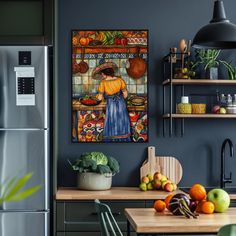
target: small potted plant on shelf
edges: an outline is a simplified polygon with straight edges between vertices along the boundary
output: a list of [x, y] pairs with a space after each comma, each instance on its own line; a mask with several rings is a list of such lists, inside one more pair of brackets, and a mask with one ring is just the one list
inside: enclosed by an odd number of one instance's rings
[[220, 61], [226, 68], [228, 72], [229, 78], [232, 80], [236, 80], [236, 67], [233, 67], [231, 64], [231, 62], [227, 63], [229, 62], [224, 61]]
[[[193, 70], [197, 70], [197, 68], [201, 67], [203, 67], [204, 73], [204, 77], [206, 77], [210, 79], [218, 79], [218, 69], [220, 62], [220, 60], [218, 60], [219, 55], [221, 51], [220, 50], [212, 49], [206, 49], [208, 50], [202, 49], [196, 49], [195, 51], [195, 55], [196, 61], [191, 63], [190, 67], [192, 71]], [[200, 68], [201, 71], [202, 68]]]
[[106, 190], [111, 188], [112, 181], [112, 177], [117, 173], [119, 172], [119, 164], [117, 160], [115, 158], [107, 156], [104, 153], [100, 152], [88, 152], [82, 154], [79, 159], [76, 160], [73, 164], [68, 160], [73, 170], [77, 172], [77, 186], [79, 189], [88, 190]]

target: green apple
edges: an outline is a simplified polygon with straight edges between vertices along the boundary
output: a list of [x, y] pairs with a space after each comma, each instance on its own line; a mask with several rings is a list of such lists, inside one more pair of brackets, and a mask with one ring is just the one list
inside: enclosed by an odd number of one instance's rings
[[221, 107], [220, 110], [220, 114], [226, 114], [226, 109], [223, 107]]
[[215, 212], [221, 213], [227, 210], [230, 204], [230, 198], [227, 192], [222, 189], [214, 189], [210, 191], [209, 191], [207, 195], [207, 200], [213, 203], [215, 207]]
[[148, 174], [147, 177], [149, 178], [149, 182], [153, 181], [154, 178], [152, 174]]
[[141, 191], [146, 191], [147, 189], [147, 184], [145, 183], [140, 183], [139, 188]]
[[167, 177], [163, 175], [162, 174], [161, 180], [160, 178], [161, 182], [167, 181]]
[[153, 186], [151, 182], [150, 181], [147, 185], [147, 190], [153, 190]]

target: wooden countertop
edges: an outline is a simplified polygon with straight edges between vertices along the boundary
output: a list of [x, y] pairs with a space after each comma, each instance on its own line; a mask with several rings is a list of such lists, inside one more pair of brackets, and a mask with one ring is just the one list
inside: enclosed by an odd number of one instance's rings
[[229, 194], [231, 200], [236, 200], [236, 194]]
[[167, 210], [163, 213], [157, 213], [154, 209], [150, 208], [141, 209], [141, 208], [131, 208], [129, 209], [125, 209], [125, 214], [131, 225], [134, 230], [138, 233], [216, 233], [219, 229], [221, 227], [227, 224], [236, 224], [236, 208], [230, 208], [224, 213], [217, 213], [206, 215], [208, 214], [200, 214], [197, 219], [188, 219], [183, 216], [175, 216]]
[[[168, 192], [162, 191], [156, 190], [158, 191], [147, 191], [143, 192], [138, 189], [137, 187], [113, 187], [109, 190], [101, 191], [91, 191], [79, 190], [75, 188], [59, 188], [56, 194], [55, 199], [58, 200], [92, 200], [96, 199], [105, 200], [150, 200], [163, 199], [170, 193]], [[176, 193], [182, 192], [183, 193], [181, 190], [177, 190]]]

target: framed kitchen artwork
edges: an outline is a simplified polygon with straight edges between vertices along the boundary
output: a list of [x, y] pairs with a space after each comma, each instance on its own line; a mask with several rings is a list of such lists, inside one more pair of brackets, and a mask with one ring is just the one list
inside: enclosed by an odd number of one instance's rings
[[148, 30], [72, 30], [71, 35], [71, 43], [72, 49], [71, 53], [72, 97], [72, 142], [79, 143], [108, 143], [112, 142], [121, 143], [136, 143], [148, 141], [148, 39]]

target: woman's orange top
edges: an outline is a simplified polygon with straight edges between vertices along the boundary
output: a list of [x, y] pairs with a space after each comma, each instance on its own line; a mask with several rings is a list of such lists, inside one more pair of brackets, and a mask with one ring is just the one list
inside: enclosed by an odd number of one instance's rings
[[108, 95], [113, 95], [117, 93], [122, 90], [126, 89], [126, 84], [124, 80], [122, 78], [118, 77], [114, 77], [114, 79], [110, 80], [103, 79], [100, 83], [98, 89], [99, 93], [104, 93]]

